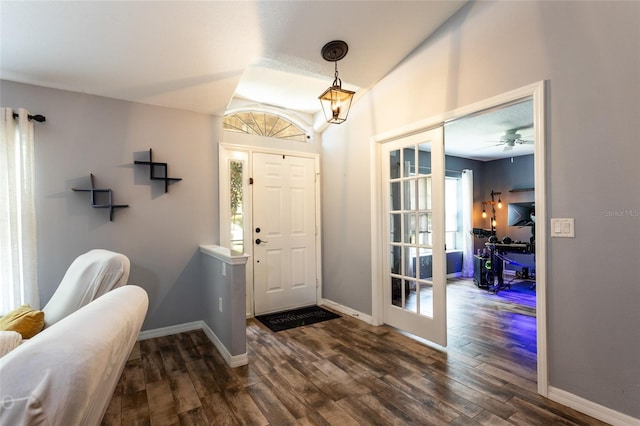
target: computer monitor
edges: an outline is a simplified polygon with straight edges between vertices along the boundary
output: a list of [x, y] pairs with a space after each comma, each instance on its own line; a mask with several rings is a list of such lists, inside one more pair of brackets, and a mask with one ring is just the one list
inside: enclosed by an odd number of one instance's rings
[[528, 226], [535, 226], [535, 207], [533, 202], [527, 202], [523, 203], [508, 203], [508, 225], [517, 227]]

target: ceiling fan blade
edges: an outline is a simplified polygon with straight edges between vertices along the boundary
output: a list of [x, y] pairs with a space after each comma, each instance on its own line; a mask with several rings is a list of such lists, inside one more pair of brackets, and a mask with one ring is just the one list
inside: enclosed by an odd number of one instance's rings
[[534, 141], [532, 140], [517, 140], [516, 143], [521, 144], [526, 144], [530, 145], [534, 144]]
[[477, 150], [491, 149], [498, 146], [504, 145], [504, 143], [497, 143], [495, 144], [494, 144], [482, 146], [476, 149]]

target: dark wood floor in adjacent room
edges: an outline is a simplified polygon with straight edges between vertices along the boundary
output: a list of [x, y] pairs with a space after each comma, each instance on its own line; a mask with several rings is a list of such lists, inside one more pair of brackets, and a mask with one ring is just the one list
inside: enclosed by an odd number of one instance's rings
[[494, 295], [475, 287], [471, 281], [455, 280], [448, 284], [449, 345], [445, 350], [430, 346], [386, 326], [374, 327], [354, 318], [344, 317], [275, 334], [253, 319], [247, 324], [249, 366], [230, 369], [202, 331], [195, 331], [138, 342], [127, 363], [102, 425], [409, 425], [498, 425], [507, 424], [530, 425], [601, 425], [599, 421], [544, 398], [536, 393], [535, 307], [528, 306], [530, 295], [506, 291]]

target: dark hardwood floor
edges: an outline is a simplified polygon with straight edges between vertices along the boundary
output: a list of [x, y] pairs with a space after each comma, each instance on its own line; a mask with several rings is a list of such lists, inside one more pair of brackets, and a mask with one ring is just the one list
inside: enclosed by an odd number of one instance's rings
[[603, 423], [536, 394], [535, 308], [526, 305], [528, 295], [505, 291], [494, 295], [475, 287], [471, 281], [453, 280], [448, 285], [449, 346], [445, 349], [436, 348], [386, 326], [374, 327], [354, 318], [344, 317], [275, 334], [253, 319], [247, 321], [249, 366], [230, 369], [202, 331], [194, 331], [137, 342], [103, 420], [103, 425], [406, 425], [500, 425], [504, 424], [533, 425], [598, 425]]

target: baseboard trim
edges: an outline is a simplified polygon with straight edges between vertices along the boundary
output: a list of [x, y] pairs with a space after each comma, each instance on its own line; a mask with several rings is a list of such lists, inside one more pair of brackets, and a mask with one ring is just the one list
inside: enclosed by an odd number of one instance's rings
[[324, 305], [341, 313], [347, 315], [365, 322], [369, 324], [373, 325], [372, 316], [360, 312], [348, 307], [327, 299], [321, 299], [319, 305], [322, 306]]
[[238, 355], [232, 355], [227, 349], [210, 327], [202, 320], [202, 327], [203, 331], [212, 342], [229, 366], [233, 368], [243, 366], [248, 364], [248, 355], [246, 352], [242, 354]]
[[214, 345], [227, 364], [233, 368], [249, 364], [248, 363], [248, 355], [246, 352], [239, 355], [232, 355], [209, 326], [203, 321], [197, 321], [193, 322], [144, 331], [140, 332], [137, 341], [160, 337], [196, 330], [202, 330], [209, 339]]
[[640, 426], [640, 420], [614, 410], [603, 406], [563, 390], [549, 386], [548, 391], [548, 398], [554, 401], [572, 408], [597, 419], [615, 426]]
[[149, 330], [142, 331], [140, 332], [137, 340], [144, 340], [166, 336], [195, 330], [202, 329], [203, 321], [195, 321], [193, 322], [185, 323], [177, 325], [165, 327]]

